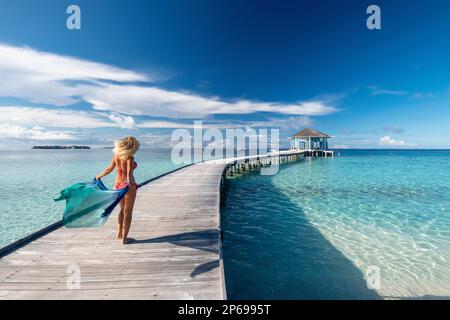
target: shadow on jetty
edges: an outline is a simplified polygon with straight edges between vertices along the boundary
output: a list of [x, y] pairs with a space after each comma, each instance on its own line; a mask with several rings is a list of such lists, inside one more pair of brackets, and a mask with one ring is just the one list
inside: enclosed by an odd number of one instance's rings
[[200, 265], [196, 267], [193, 271], [190, 276], [193, 278], [201, 274], [206, 273], [220, 266], [220, 261], [218, 260], [213, 260], [215, 261], [208, 262]]
[[[306, 218], [302, 209], [277, 189], [272, 182], [272, 177], [262, 176], [256, 172], [237, 178], [227, 180], [222, 199], [222, 219], [224, 264], [228, 298], [233, 299], [356, 299], [370, 299], [377, 300], [382, 298], [373, 290], [368, 289], [362, 272], [324, 237]], [[293, 164], [299, 167], [300, 173], [302, 164]]]
[[[182, 246], [217, 254], [219, 253], [218, 246], [218, 231], [213, 229], [211, 230], [205, 230], [194, 232], [183, 233], [160, 237], [140, 240], [135, 239], [129, 244], [140, 244], [163, 243], [167, 242], [178, 246]], [[219, 260], [215, 260], [197, 266], [191, 273], [190, 276], [194, 278], [199, 275], [210, 271], [220, 266]]]
[[217, 230], [212, 229], [210, 230], [205, 230], [194, 232], [183, 233], [160, 237], [147, 239], [135, 239], [129, 244], [156, 243], [163, 243], [168, 242], [178, 246], [182, 246], [204, 251], [218, 254], [219, 252], [217, 244], [218, 238], [218, 234]]

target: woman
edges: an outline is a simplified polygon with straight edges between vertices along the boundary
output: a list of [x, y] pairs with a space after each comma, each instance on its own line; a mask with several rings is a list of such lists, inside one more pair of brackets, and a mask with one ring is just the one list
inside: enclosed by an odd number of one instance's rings
[[115, 142], [114, 155], [110, 166], [95, 178], [100, 179], [110, 173], [116, 168], [117, 174], [114, 186], [115, 190], [129, 187], [129, 189], [120, 203], [120, 211], [118, 219], [118, 229], [117, 238], [122, 240], [123, 244], [127, 244], [130, 240], [128, 236], [132, 220], [132, 214], [137, 192], [137, 185], [134, 178], [133, 171], [137, 168], [137, 164], [134, 160], [134, 156], [139, 149], [140, 143], [135, 137], [130, 136], [119, 140]]

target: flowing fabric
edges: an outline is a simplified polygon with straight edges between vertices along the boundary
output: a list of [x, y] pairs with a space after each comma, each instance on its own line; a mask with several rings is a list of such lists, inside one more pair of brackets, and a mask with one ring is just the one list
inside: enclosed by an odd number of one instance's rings
[[94, 179], [92, 182], [75, 184], [61, 191], [61, 196], [54, 201], [59, 201], [66, 200], [66, 206], [63, 215], [63, 223], [66, 228], [90, 228], [103, 226], [114, 209], [125, 195], [128, 190], [128, 186], [122, 189], [116, 190], [110, 190], [105, 186], [101, 180]]

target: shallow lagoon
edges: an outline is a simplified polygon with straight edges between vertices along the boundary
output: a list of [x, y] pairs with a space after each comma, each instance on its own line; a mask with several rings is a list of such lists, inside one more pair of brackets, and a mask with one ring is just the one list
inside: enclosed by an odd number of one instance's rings
[[[261, 176], [255, 172], [228, 180], [222, 206], [222, 225], [224, 232], [224, 248], [225, 270], [229, 297], [239, 299], [354, 299], [450, 297], [450, 151], [391, 151], [379, 150], [353, 151], [339, 151], [340, 155], [333, 159], [308, 160], [284, 166], [276, 176]], [[369, 266], [378, 266], [381, 272], [380, 288], [374, 291], [367, 288], [365, 276]]]

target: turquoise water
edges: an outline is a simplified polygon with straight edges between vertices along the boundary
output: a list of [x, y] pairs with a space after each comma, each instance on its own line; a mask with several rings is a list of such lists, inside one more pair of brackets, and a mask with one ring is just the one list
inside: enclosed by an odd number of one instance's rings
[[[224, 231], [224, 262], [229, 298], [237, 299], [370, 299], [450, 297], [450, 151], [339, 151], [340, 156], [333, 159], [306, 160], [284, 166], [276, 176], [262, 176], [255, 172], [227, 180], [222, 207], [222, 227]], [[369, 265], [380, 269], [380, 286], [375, 290], [369, 290], [365, 278]]]
[[[57, 198], [62, 189], [75, 183], [90, 181], [105, 168], [109, 165], [112, 155], [111, 149], [93, 149], [89, 150], [33, 150], [11, 151], [0, 151], [0, 180], [3, 184], [3, 190], [0, 194], [0, 247], [12, 242], [37, 230], [61, 219], [64, 206], [62, 202], [56, 203], [52, 199]], [[176, 168], [170, 159], [170, 149], [143, 149], [135, 156], [139, 166], [135, 173], [136, 179], [138, 183]], [[107, 186], [112, 187], [114, 174], [103, 179]]]

